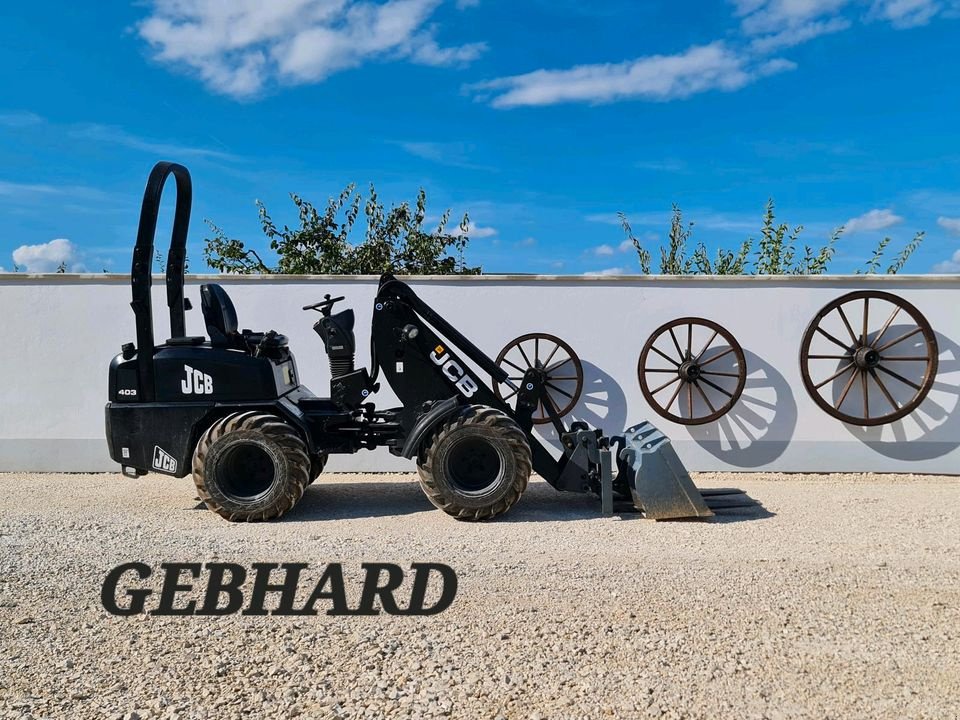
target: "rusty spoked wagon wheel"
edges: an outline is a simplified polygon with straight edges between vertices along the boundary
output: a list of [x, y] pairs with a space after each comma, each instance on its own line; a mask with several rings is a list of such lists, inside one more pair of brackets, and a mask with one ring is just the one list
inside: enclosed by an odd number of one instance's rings
[[746, 364], [742, 348], [730, 332], [716, 322], [698, 317], [682, 317], [666, 323], [653, 332], [641, 352], [638, 364], [638, 374], [641, 390], [649, 406], [662, 417], [680, 424], [697, 425], [713, 422], [729, 412], [741, 396], [746, 380]]
[[912, 304], [891, 293], [870, 290], [853, 292], [839, 297], [822, 308], [812, 320], [803, 337], [800, 352], [801, 376], [811, 398], [828, 414], [847, 423], [863, 426], [874, 426], [889, 423], [904, 417], [917, 408], [927, 395], [935, 380], [939, 353], [935, 335], [928, 321]]
[[[522, 379], [528, 369], [534, 368], [544, 373], [544, 384], [548, 400], [552, 403], [559, 417], [567, 415], [575, 406], [581, 394], [583, 386], [583, 371], [580, 359], [567, 342], [553, 335], [545, 333], [531, 333], [517, 337], [504, 346], [497, 358], [496, 364], [508, 372], [508, 382], [494, 385], [494, 390], [498, 398], [514, 407]], [[537, 425], [546, 424], [552, 421], [542, 401], [532, 415], [533, 423]]]

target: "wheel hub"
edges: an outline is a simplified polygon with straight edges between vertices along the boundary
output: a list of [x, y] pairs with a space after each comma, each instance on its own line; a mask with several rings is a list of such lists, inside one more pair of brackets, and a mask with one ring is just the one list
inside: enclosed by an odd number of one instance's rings
[[854, 354], [853, 359], [858, 368], [865, 370], [873, 369], [880, 365], [880, 353], [872, 347], [868, 346], [864, 346], [857, 349]]
[[701, 375], [701, 367], [696, 362], [689, 360], [682, 363], [678, 371], [682, 379], [687, 382], [695, 382]]
[[502, 468], [502, 459], [494, 446], [482, 438], [471, 437], [460, 440], [451, 450], [447, 460], [447, 474], [453, 484], [462, 492], [469, 494], [480, 494], [497, 482]]

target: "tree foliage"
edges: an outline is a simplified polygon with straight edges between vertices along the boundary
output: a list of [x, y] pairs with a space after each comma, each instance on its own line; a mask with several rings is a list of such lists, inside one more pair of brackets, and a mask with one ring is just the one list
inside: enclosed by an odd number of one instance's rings
[[[206, 239], [204, 257], [210, 266], [220, 271], [242, 274], [261, 273], [304, 274], [381, 274], [387, 272], [402, 274], [478, 274], [481, 268], [467, 266], [463, 257], [469, 241], [469, 216], [465, 214], [454, 232], [448, 232], [451, 211], [445, 211], [432, 233], [426, 230], [426, 193], [421, 188], [413, 206], [406, 202], [386, 210], [371, 183], [366, 201], [351, 183], [338, 196], [329, 198], [325, 207], [318, 208], [297, 194], [290, 195], [298, 213], [299, 227], [278, 227], [262, 202], [257, 201], [261, 228], [277, 258], [276, 264], [272, 264], [253, 248], [247, 247], [243, 241], [230, 237], [218, 226], [207, 220], [213, 236]], [[362, 242], [351, 242], [351, 236], [363, 210], [366, 226]]]
[[[802, 224], [791, 228], [785, 223], [777, 223], [774, 203], [771, 198], [766, 205], [758, 240], [748, 236], [735, 251], [719, 247], [712, 258], [702, 240], [689, 252], [694, 222], [685, 223], [681, 208], [674, 204], [667, 244], [659, 246], [660, 274], [681, 275], [816, 275], [826, 273], [836, 252], [838, 242], [844, 231], [842, 225], [832, 232], [825, 243], [819, 246], [801, 245], [800, 237], [804, 230]], [[636, 249], [641, 273], [651, 274], [651, 252], [635, 235], [626, 215], [621, 211], [618, 215], [623, 232]], [[889, 275], [899, 272], [924, 239], [924, 232], [918, 232], [895, 257], [886, 270]], [[858, 273], [875, 273], [879, 271], [886, 250], [892, 241], [889, 237], [879, 241], [866, 265]]]

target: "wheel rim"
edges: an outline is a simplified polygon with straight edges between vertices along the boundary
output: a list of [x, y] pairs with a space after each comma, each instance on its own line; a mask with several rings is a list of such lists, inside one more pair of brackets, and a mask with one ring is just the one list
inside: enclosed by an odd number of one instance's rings
[[227, 449], [221, 459], [222, 469], [220, 474], [224, 479], [223, 492], [236, 499], [246, 502], [254, 501], [264, 496], [271, 488], [275, 479], [276, 471], [273, 459], [265, 449], [255, 444], [243, 443]]
[[[935, 335], [928, 321], [912, 304], [893, 294], [879, 291], [858, 291], [837, 298], [819, 311], [806, 330], [801, 343], [800, 358], [802, 380], [811, 398], [828, 414], [844, 422], [862, 426], [874, 426], [889, 423], [905, 417], [920, 405], [930, 390], [936, 377], [939, 353]], [[852, 395], [859, 392], [859, 403]]]
[[[685, 317], [665, 323], [652, 333], [641, 352], [638, 364], [638, 376], [641, 390], [649, 406], [660, 416], [677, 423], [687, 425], [705, 424], [717, 420], [731, 410], [741, 396], [746, 380], [746, 363], [742, 348], [730, 332], [715, 322], [703, 318]], [[721, 339], [727, 346], [719, 344]]]
[[445, 473], [450, 483], [460, 493], [473, 496], [482, 495], [498, 485], [503, 473], [504, 461], [502, 454], [493, 444], [480, 437], [465, 437], [460, 439], [451, 446], [446, 457], [445, 466]]
[[[549, 401], [555, 409], [558, 416], [563, 417], [571, 412], [580, 398], [583, 386], [583, 368], [580, 360], [569, 344], [560, 338], [546, 333], [530, 333], [516, 338], [504, 346], [497, 358], [497, 365], [508, 373], [508, 382], [494, 384], [494, 391], [498, 398], [515, 409], [520, 383], [528, 370], [533, 369], [539, 372]], [[548, 410], [541, 401], [532, 414], [533, 423], [540, 426], [551, 422]]]

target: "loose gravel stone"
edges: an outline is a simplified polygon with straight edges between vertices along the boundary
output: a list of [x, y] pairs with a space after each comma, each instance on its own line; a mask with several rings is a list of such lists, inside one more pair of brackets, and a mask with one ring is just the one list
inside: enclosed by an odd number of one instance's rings
[[[709, 522], [652, 523], [635, 517], [601, 518], [595, 498], [558, 493], [536, 479], [520, 503], [498, 522], [459, 523], [431, 507], [411, 475], [324, 475], [308, 489], [301, 503], [279, 523], [229, 524], [197, 504], [190, 478], [6, 474], [0, 485], [0, 718], [110, 718], [129, 720], [213, 718], [645, 718], [960, 718], [960, 480], [946, 477], [845, 475], [702, 474], [694, 478], [701, 486], [741, 486], [764, 505], [759, 511]], [[219, 617], [110, 616], [99, 603], [105, 573], [122, 562], [214, 562], [272, 562], [340, 563], [358, 577], [361, 562], [445, 562], [458, 571], [460, 592], [450, 609], [436, 616], [292, 617], [230, 615]]]

